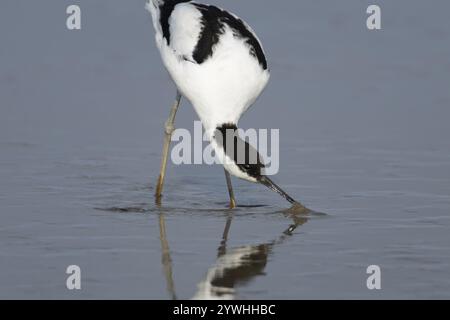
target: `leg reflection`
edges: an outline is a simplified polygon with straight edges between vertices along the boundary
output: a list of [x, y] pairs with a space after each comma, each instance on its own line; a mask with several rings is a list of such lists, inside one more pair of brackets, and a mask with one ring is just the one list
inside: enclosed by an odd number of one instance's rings
[[161, 251], [162, 257], [161, 259], [165, 276], [166, 281], [167, 289], [173, 301], [177, 299], [173, 277], [172, 264], [172, 260], [171, 260], [169, 244], [167, 238], [165, 220], [163, 211], [159, 213], [159, 229], [160, 233]]

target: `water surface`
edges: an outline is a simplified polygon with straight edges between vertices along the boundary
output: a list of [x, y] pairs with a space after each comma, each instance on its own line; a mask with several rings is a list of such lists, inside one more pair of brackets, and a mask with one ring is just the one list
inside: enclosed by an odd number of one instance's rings
[[[83, 11], [83, 30], [74, 33], [65, 29], [65, 2], [44, 0], [38, 2], [5, 0], [0, 5], [0, 298], [54, 299], [105, 298], [169, 299], [206, 298], [279, 299], [342, 298], [450, 298], [450, 150], [448, 146], [450, 109], [450, 23], [446, 15], [450, 8], [447, 1], [435, 1], [432, 6], [422, 1], [379, 1], [383, 11], [383, 31], [370, 32], [365, 29], [365, 1], [322, 2], [312, 1], [289, 2], [258, 1], [258, 6], [243, 1], [214, 2], [238, 12], [253, 26], [264, 43], [272, 70], [272, 80], [265, 93], [239, 124], [244, 128], [280, 128], [280, 173], [273, 179], [307, 206], [325, 214], [298, 216], [287, 214], [285, 201], [265, 188], [233, 179], [239, 209], [227, 211], [227, 190], [221, 166], [169, 166], [162, 208], [154, 205], [153, 193], [159, 166], [163, 128], [174, 93], [154, 45], [150, 20], [143, 9], [143, 1], [79, 1]], [[78, 264], [82, 271], [82, 291], [68, 291], [65, 286], [67, 265]], [[366, 267], [375, 264], [382, 268], [382, 291], [371, 291], [366, 288]], [[180, 109], [176, 126], [191, 129], [196, 115], [186, 101]]]

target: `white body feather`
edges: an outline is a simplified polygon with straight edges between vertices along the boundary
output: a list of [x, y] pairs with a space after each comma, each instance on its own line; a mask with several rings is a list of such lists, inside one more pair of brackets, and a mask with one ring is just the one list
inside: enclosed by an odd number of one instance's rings
[[[202, 31], [201, 19], [202, 15], [199, 9], [191, 3], [183, 3], [177, 4], [169, 19], [170, 33], [170, 46], [163, 37], [163, 33], [160, 23], [159, 0], [149, 0], [146, 7], [151, 13], [156, 34], [156, 43], [165, 66], [181, 94], [191, 102], [203, 125], [209, 139], [212, 143], [219, 157], [224, 154], [223, 150], [218, 150], [217, 146], [212, 139], [216, 128], [225, 123], [237, 124], [242, 115], [258, 98], [268, 83], [270, 76], [268, 70], [264, 70], [256, 57], [250, 54], [250, 48], [244, 39], [235, 36], [232, 29], [227, 26], [219, 41], [214, 48], [214, 54], [201, 64], [197, 64], [193, 59], [193, 53]], [[224, 161], [224, 167], [232, 174], [240, 178], [254, 182], [257, 180], [250, 177], [239, 169], [229, 158], [228, 161]], [[247, 26], [252, 33], [254, 32]]]

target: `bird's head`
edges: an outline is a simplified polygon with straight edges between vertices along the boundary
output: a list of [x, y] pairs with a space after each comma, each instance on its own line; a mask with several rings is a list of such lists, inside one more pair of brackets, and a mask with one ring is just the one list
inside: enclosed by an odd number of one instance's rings
[[232, 174], [248, 181], [260, 183], [272, 190], [280, 195], [293, 205], [300, 207], [304, 207], [291, 197], [268, 177], [264, 173], [265, 166], [263, 162], [262, 158], [256, 149], [246, 141], [239, 137], [237, 126], [233, 124], [225, 124], [216, 128], [214, 139], [216, 146], [221, 149], [228, 160], [231, 160], [232, 164], [227, 166]]

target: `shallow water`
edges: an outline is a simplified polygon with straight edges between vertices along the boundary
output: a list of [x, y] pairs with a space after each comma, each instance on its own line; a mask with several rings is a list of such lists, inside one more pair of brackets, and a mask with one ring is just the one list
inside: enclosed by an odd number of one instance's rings
[[[65, 5], [55, 1], [3, 1], [0, 5], [0, 28], [5, 45], [0, 46], [0, 298], [136, 298], [140, 299], [203, 298], [281, 299], [340, 298], [450, 298], [450, 159], [449, 136], [450, 24], [446, 18], [450, 5], [441, 0], [431, 9], [419, 1], [381, 1], [384, 18], [383, 31], [373, 34], [364, 29], [364, 5], [359, 0], [326, 6], [313, 1], [277, 3], [261, 0], [257, 16], [252, 5], [233, 0], [226, 5], [250, 21], [262, 39], [272, 66], [272, 80], [268, 89], [240, 125], [245, 128], [280, 128], [281, 168], [274, 180], [304, 204], [318, 212], [306, 216], [286, 214], [287, 202], [264, 187], [234, 180], [238, 209], [227, 210], [227, 190], [221, 166], [169, 166], [162, 207], [154, 206], [153, 193], [159, 166], [163, 125], [173, 93], [152, 41], [151, 24], [142, 8], [144, 1], [111, 1], [81, 2], [85, 24], [82, 31], [74, 34], [64, 29]], [[82, 291], [66, 290], [66, 267], [73, 264], [82, 267]], [[379, 264], [382, 271], [382, 290], [371, 291], [366, 288], [366, 267]], [[191, 129], [195, 116], [190, 106], [184, 102], [177, 119], [177, 126]], [[269, 25], [264, 17], [269, 15], [278, 23]]]

